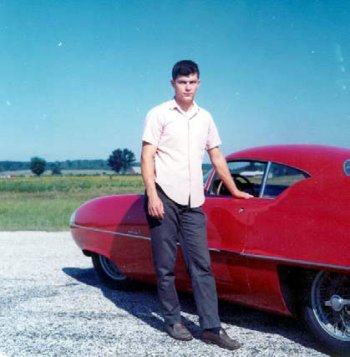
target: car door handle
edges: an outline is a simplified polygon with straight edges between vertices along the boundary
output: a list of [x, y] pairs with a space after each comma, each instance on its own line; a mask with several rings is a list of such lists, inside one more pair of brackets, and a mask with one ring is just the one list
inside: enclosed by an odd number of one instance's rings
[[240, 208], [238, 212], [240, 214], [244, 212], [244, 208]]

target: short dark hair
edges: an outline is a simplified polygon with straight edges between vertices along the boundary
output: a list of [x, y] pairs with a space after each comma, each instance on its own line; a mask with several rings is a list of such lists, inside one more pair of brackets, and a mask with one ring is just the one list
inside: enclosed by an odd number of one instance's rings
[[190, 60], [181, 60], [176, 63], [173, 67], [172, 72], [172, 79], [174, 80], [179, 76], [188, 76], [188, 75], [197, 73], [198, 77], [198, 79], [200, 74], [198, 66], [194, 61]]

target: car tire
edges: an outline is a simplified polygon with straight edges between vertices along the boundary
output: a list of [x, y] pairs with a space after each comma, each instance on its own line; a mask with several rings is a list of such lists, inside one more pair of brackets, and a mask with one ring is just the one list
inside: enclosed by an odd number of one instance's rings
[[303, 316], [307, 326], [318, 340], [324, 345], [327, 351], [338, 356], [350, 356], [350, 275], [333, 272], [320, 271], [312, 274], [308, 274], [304, 286], [304, 291]]
[[110, 259], [104, 256], [99, 254], [93, 253], [91, 257], [92, 258], [92, 262], [97, 274], [101, 281], [111, 289], [120, 290], [130, 290], [134, 288], [134, 282], [130, 279], [126, 277]]

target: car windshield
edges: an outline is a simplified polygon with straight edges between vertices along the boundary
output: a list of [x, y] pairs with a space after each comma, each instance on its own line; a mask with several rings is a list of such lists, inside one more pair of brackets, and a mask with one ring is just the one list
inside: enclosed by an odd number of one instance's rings
[[202, 165], [203, 177], [203, 185], [205, 186], [209, 178], [212, 171], [212, 165], [208, 164], [204, 164], [206, 165]]

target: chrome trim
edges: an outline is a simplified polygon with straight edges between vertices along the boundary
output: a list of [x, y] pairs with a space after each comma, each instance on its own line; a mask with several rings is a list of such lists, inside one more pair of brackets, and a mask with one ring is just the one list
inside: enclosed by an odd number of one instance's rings
[[[313, 267], [342, 270], [350, 272], [350, 267], [336, 265], [330, 264], [326, 264], [309, 261], [293, 259], [271, 256], [265, 256], [258, 254], [245, 253], [241, 253], [223, 249], [208, 247], [209, 251], [217, 253], [223, 253], [227, 254], [234, 255], [244, 258], [278, 262], [285, 263], [290, 263], [304, 266]], [[74, 224], [70, 228], [78, 228], [98, 232], [121, 236], [131, 238], [146, 240], [150, 241], [152, 239], [146, 236], [131, 234], [127, 233], [117, 232], [95, 228], [88, 227]]]
[[[320, 263], [309, 261], [293, 259], [284, 258], [271, 256], [264, 256], [256, 254], [244, 253], [243, 253], [239, 255], [241, 255], [246, 258], [263, 260], [276, 261], [276, 262], [291, 263], [306, 266], [335, 269], [345, 270], [350, 272], [350, 267], [336, 265]], [[227, 253], [232, 253], [229, 251], [227, 251]]]
[[105, 233], [109, 234], [122, 236], [132, 238], [147, 240], [150, 240], [150, 237], [128, 233], [120, 232], [116, 231], [116, 232], [108, 230], [101, 229], [83, 226], [75, 224], [74, 224], [70, 226], [72, 227], [70, 228], [76, 228], [83, 229], [96, 232]]
[[264, 193], [268, 177], [269, 172], [271, 165], [271, 161], [268, 161], [265, 169], [265, 173], [262, 181], [259, 196], [259, 198], [262, 198]]
[[70, 226], [74, 225], [76, 215], [77, 209], [75, 209], [71, 215], [69, 220], [69, 224]]

